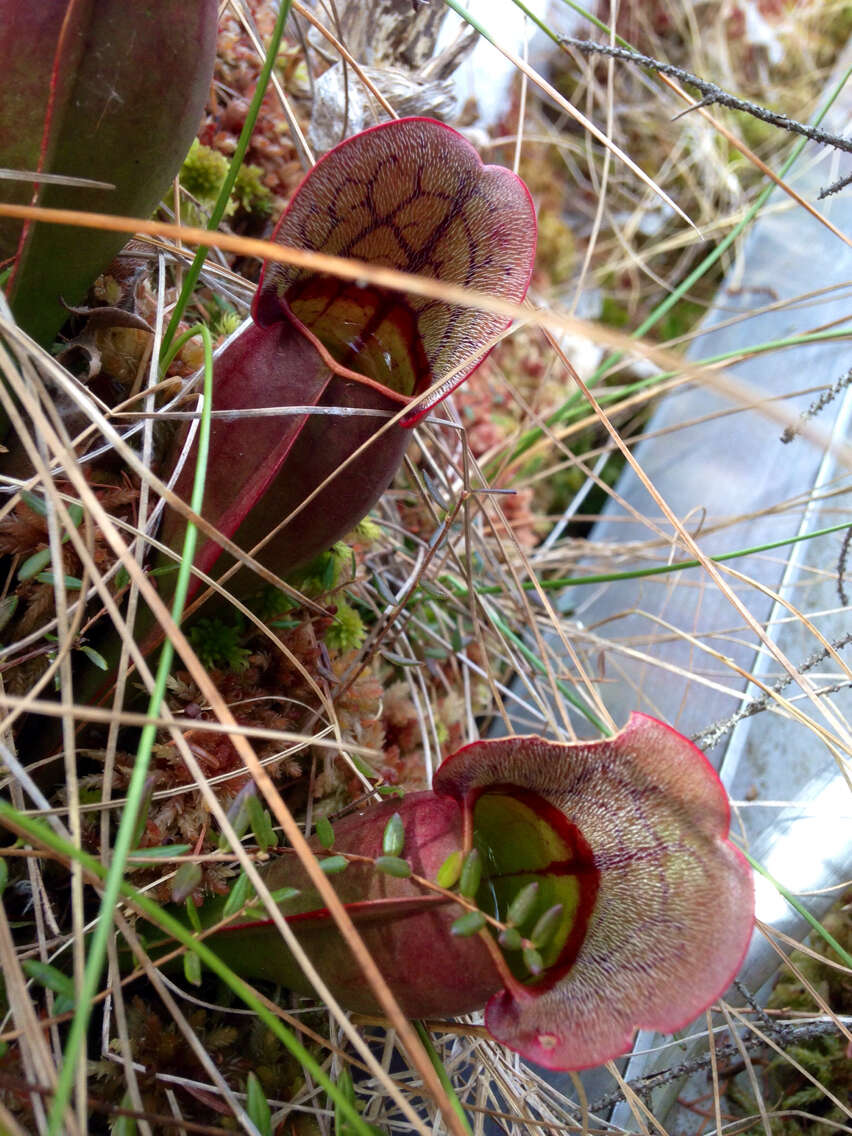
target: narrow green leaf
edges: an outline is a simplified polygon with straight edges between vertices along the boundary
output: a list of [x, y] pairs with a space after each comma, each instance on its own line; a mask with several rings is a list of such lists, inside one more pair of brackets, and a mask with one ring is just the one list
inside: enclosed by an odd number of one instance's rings
[[243, 870], [230, 890], [222, 911], [223, 917], [228, 917], [234, 914], [242, 908], [249, 898], [253, 890], [251, 882]]
[[260, 800], [255, 794], [246, 798], [246, 802], [251, 828], [257, 843], [261, 850], [265, 851], [277, 843], [268, 810], [264, 809]]
[[[154, 776], [148, 776], [145, 780], [142, 787], [142, 793], [139, 803], [130, 843], [131, 849], [137, 849], [140, 841], [145, 830], [156, 779]], [[144, 851], [149, 855], [149, 850]]]
[[87, 656], [92, 663], [101, 670], [106, 672], [109, 668], [109, 665], [104, 657], [100, 653], [90, 646], [86, 645], [81, 645], [78, 649]]
[[28, 507], [36, 514], [43, 517], [47, 516], [47, 509], [46, 504], [43, 498], [29, 491], [22, 490], [20, 494], [21, 498]]
[[385, 855], [391, 857], [399, 857], [404, 849], [405, 838], [404, 827], [401, 816], [397, 811], [388, 821], [383, 834], [382, 849]]
[[300, 889], [293, 887], [285, 886], [270, 893], [271, 897], [275, 903], [282, 903], [294, 898], [300, 894]]
[[563, 905], [558, 903], [545, 911], [538, 919], [529, 937], [537, 949], [542, 950], [548, 945], [560, 923], [563, 911]]
[[376, 770], [369, 765], [364, 758], [354, 753], [350, 755], [351, 762], [355, 767], [363, 776], [369, 780], [375, 780], [378, 776]]
[[459, 851], [454, 851], [448, 855], [438, 870], [436, 877], [436, 882], [440, 887], [447, 888], [452, 888], [456, 883], [460, 877], [462, 865], [462, 853]]
[[431, 1038], [423, 1023], [415, 1021], [414, 1025], [452, 1108], [458, 1118], [462, 1130], [466, 1136], [473, 1136], [473, 1131], [444, 1064], [436, 1050]]
[[55, 993], [69, 999], [73, 1007], [75, 996], [75, 986], [72, 978], [52, 965], [35, 959], [23, 960], [21, 965], [24, 972], [29, 978]]
[[0, 897], [4, 892], [8, 882], [8, 864], [6, 858], [0, 858]]
[[477, 849], [472, 849], [466, 856], [462, 865], [459, 881], [459, 891], [465, 898], [474, 898], [481, 882], [482, 864], [480, 853]]
[[515, 951], [521, 949], [523, 939], [515, 927], [507, 927], [502, 931], [498, 937], [498, 942], [502, 949], [510, 951]]
[[538, 882], [534, 881], [522, 888], [509, 906], [507, 914], [507, 922], [520, 927], [530, 916], [534, 908], [539, 887]]
[[[67, 590], [80, 590], [83, 585], [81, 579], [66, 574], [62, 577]], [[56, 580], [55, 574], [51, 571], [46, 571], [38, 574], [35, 578], [38, 582], [51, 585], [55, 584]]]
[[383, 797], [394, 797], [401, 798], [405, 796], [405, 792], [404, 787], [392, 785], [381, 785], [376, 787], [376, 791]]
[[[357, 1108], [353, 1082], [348, 1067], [343, 1067], [338, 1075], [337, 1087], [342, 1096], [352, 1108]], [[348, 1136], [351, 1131], [351, 1127], [341, 1109], [340, 1102], [335, 1104], [335, 1136]]]
[[326, 850], [331, 850], [334, 844], [335, 838], [333, 827], [330, 821], [327, 817], [320, 817], [316, 823], [316, 832], [320, 845]]
[[[188, 863], [182, 863], [175, 873], [172, 883], [172, 903], [182, 903], [201, 885], [201, 864], [192, 861]], [[194, 903], [191, 909], [195, 910]]]
[[319, 865], [322, 871], [327, 874], [336, 874], [345, 870], [349, 863], [344, 856], [336, 855], [320, 860]]
[[[137, 1126], [135, 1117], [119, 1115], [114, 1120], [111, 1127], [111, 1136], [136, 1136], [137, 1132]], [[129, 1110], [133, 1109], [133, 1104], [128, 1091], [121, 1100], [120, 1108]]]
[[132, 863], [142, 863], [152, 860], [167, 860], [171, 858], [184, 855], [190, 852], [192, 846], [188, 844], [175, 844], [171, 845], [163, 845], [137, 849], [129, 854], [128, 861]]
[[[290, 887], [283, 887], [270, 893], [273, 902], [277, 904], [282, 904], [290, 899], [300, 895], [299, 889]], [[246, 909], [245, 914], [245, 918], [249, 920], [269, 920], [269, 913], [264, 906], [253, 906]]]
[[196, 954], [188, 953], [183, 956], [183, 969], [185, 979], [192, 985], [197, 987], [201, 985], [202, 978], [200, 958]]
[[536, 975], [540, 974], [543, 966], [542, 958], [539, 952], [533, 948], [526, 948], [523, 952], [523, 960], [527, 968], [531, 974]]
[[199, 913], [195, 904], [190, 897], [186, 901], [185, 906], [188, 922], [194, 931], [200, 932], [202, 929]]
[[483, 929], [486, 924], [485, 916], [479, 911], [468, 911], [453, 922], [451, 926], [451, 933], [458, 937], [469, 937]]
[[261, 1136], [272, 1136], [271, 1110], [260, 1082], [254, 1072], [249, 1072], [246, 1088], [246, 1111], [258, 1130]]
[[5, 597], [0, 603], [0, 631], [1, 633], [14, 616], [19, 602], [19, 597], [15, 595]]
[[375, 864], [376, 868], [382, 873], [393, 877], [402, 878], [407, 878], [411, 876], [412, 872], [410, 864], [405, 860], [396, 856], [388, 855], [377, 857]]
[[20, 566], [18, 572], [18, 580], [25, 581], [34, 577], [40, 572], [50, 563], [51, 557], [51, 553], [50, 548], [45, 548], [29, 556]]

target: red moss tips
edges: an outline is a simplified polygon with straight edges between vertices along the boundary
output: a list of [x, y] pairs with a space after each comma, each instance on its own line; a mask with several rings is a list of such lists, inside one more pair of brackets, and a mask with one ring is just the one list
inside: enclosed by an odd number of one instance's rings
[[[409, 118], [382, 124], [344, 141], [317, 163], [300, 185], [279, 224], [275, 240], [283, 244], [361, 260], [437, 279], [515, 302], [523, 300], [531, 276], [536, 240], [535, 208], [523, 183], [506, 168], [484, 165], [473, 147], [453, 129], [429, 118]], [[508, 326], [509, 319], [458, 305], [344, 283], [305, 270], [278, 264], [266, 267], [254, 304], [254, 318], [263, 326], [280, 319], [284, 308], [313, 331], [341, 364], [417, 402], [404, 424], [412, 425], [474, 370], [490, 350], [490, 340]], [[438, 381], [442, 385], [425, 399], [416, 398]]]
[[571, 966], [553, 984], [516, 984], [491, 998], [486, 1009], [486, 1025], [497, 1039], [539, 1065], [555, 1069], [578, 1069], [602, 1063], [628, 1050], [637, 1027], [673, 1032], [689, 1022], [723, 992], [736, 974], [749, 942], [753, 918], [752, 875], [743, 855], [728, 841], [729, 809], [724, 789], [703, 754], [685, 738], [654, 719], [636, 713], [613, 739], [562, 746], [531, 736], [472, 744], [448, 758], [434, 776], [434, 792], [456, 798], [469, 810], [494, 786], [518, 785], [556, 809], [584, 835], [598, 872], [597, 890], [583, 941]]

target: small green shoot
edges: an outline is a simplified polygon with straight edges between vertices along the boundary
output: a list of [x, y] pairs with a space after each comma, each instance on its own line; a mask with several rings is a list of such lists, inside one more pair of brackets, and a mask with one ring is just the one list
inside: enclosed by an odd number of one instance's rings
[[400, 814], [396, 811], [388, 821], [383, 834], [382, 849], [385, 856], [392, 857], [399, 857], [403, 852], [405, 840], [405, 836], [403, 822]]
[[396, 856], [385, 855], [377, 858], [375, 862], [376, 868], [384, 874], [398, 878], [406, 878], [411, 877], [412, 871], [410, 864], [405, 860]]
[[319, 842], [322, 848], [329, 851], [333, 848], [335, 837], [333, 827], [330, 821], [327, 817], [320, 817], [316, 823], [316, 834]]

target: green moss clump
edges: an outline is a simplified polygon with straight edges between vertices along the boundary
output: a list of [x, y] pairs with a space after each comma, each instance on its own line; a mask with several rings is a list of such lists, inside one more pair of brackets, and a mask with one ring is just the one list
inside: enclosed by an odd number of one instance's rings
[[360, 615], [355, 608], [345, 601], [338, 601], [334, 622], [325, 634], [325, 643], [329, 648], [342, 652], [355, 649], [363, 643], [366, 633], [364, 625]]
[[[230, 162], [221, 152], [200, 143], [195, 139], [183, 164], [180, 174], [180, 184], [206, 209], [212, 208], [220, 193], [229, 169]], [[257, 165], [243, 165], [240, 169], [226, 211], [226, 217], [238, 211], [249, 214], [268, 214], [271, 209], [271, 192], [262, 182], [263, 170]]]
[[227, 670], [239, 673], [247, 669], [251, 652], [240, 644], [243, 636], [242, 627], [238, 624], [229, 624], [218, 618], [202, 618], [197, 621], [189, 632], [189, 640], [205, 668]]

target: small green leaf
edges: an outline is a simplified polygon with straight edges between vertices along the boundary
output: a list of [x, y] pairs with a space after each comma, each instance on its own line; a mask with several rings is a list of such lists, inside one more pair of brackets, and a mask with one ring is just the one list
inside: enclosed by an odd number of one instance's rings
[[468, 911], [453, 922], [451, 926], [451, 933], [458, 937], [469, 937], [483, 929], [486, 924], [485, 916], [479, 911]]
[[31, 511], [44, 518], [47, 514], [47, 508], [43, 498], [29, 491], [22, 490], [20, 494], [21, 498]]
[[201, 972], [201, 964], [199, 956], [193, 952], [187, 952], [183, 958], [183, 964], [184, 976], [189, 983], [194, 986], [200, 986], [202, 981]]
[[331, 850], [334, 844], [335, 836], [332, 824], [327, 817], [320, 817], [316, 823], [316, 833], [321, 847], [327, 850]]
[[243, 870], [229, 892], [221, 914], [226, 918], [234, 914], [242, 908], [249, 898], [253, 890], [251, 882]]
[[271, 897], [275, 903], [280, 904], [294, 898], [300, 894], [300, 889], [293, 887], [285, 886], [270, 893]]
[[137, 849], [146, 827], [155, 784], [156, 780], [154, 776], [149, 776], [145, 781], [131, 841], [131, 848]]
[[[69, 590], [77, 590], [81, 589], [83, 585], [81, 579], [66, 574], [63, 577], [64, 586]], [[37, 582], [52, 585], [56, 583], [56, 578], [53, 572], [48, 571], [44, 572], [40, 572], [35, 578]]]
[[[136, 1136], [137, 1132], [137, 1128], [136, 1119], [132, 1116], [118, 1115], [112, 1123], [110, 1130], [111, 1136]], [[121, 1101], [120, 1108], [128, 1110], [133, 1110], [133, 1104], [129, 1092], [124, 1095]]]
[[[228, 809], [227, 816], [238, 838], [242, 838], [248, 830], [250, 823], [250, 815], [248, 805], [248, 799], [257, 795], [256, 785], [251, 781], [235, 797]], [[229, 838], [224, 833], [219, 837], [218, 846], [220, 850], [227, 848], [229, 844]]]
[[185, 906], [188, 922], [194, 931], [200, 932], [202, 928], [199, 914], [196, 906], [193, 902], [191, 898], [187, 898]]
[[407, 878], [411, 876], [412, 872], [410, 864], [405, 860], [396, 856], [390, 855], [377, 857], [375, 864], [376, 868], [382, 873], [393, 877], [402, 878]]
[[405, 835], [403, 822], [400, 814], [396, 812], [391, 817], [387, 823], [383, 834], [382, 849], [386, 857], [399, 857], [404, 849]]
[[510, 951], [515, 951], [521, 949], [523, 939], [515, 927], [507, 927], [502, 931], [498, 937], [498, 942], [502, 949]]
[[165, 860], [175, 857], [184, 855], [190, 852], [192, 846], [188, 844], [158, 845], [148, 848], [137, 848], [129, 854], [128, 860], [137, 863], [152, 860]]
[[548, 945], [557, 929], [561, 920], [564, 905], [558, 903], [546, 910], [538, 919], [529, 937], [537, 949], [542, 950]]
[[271, 1115], [271, 1110], [260, 1082], [254, 1072], [249, 1072], [246, 1088], [246, 1110], [261, 1136], [272, 1136]]
[[[202, 880], [202, 872], [201, 865], [196, 862], [186, 862], [181, 864], [171, 882], [171, 897], [173, 902], [182, 904], [198, 888]], [[194, 905], [190, 905], [194, 911]]]
[[276, 840], [269, 812], [263, 807], [259, 798], [255, 795], [247, 797], [246, 803], [252, 831], [261, 850], [265, 851], [276, 844]]
[[530, 917], [534, 908], [539, 887], [538, 882], [534, 881], [527, 885], [519, 891], [509, 906], [507, 914], [507, 922], [520, 926]]
[[75, 1000], [75, 988], [73, 979], [53, 965], [33, 959], [29, 959], [22, 962], [22, 968], [25, 974], [36, 982], [58, 995], [70, 1000], [72, 1008]]
[[348, 862], [344, 856], [336, 855], [320, 860], [319, 865], [322, 871], [326, 874], [336, 874], [346, 869]]
[[460, 851], [454, 851], [448, 855], [441, 865], [436, 876], [436, 882], [440, 887], [447, 888], [452, 888], [458, 880], [461, 873], [462, 861], [462, 855]]
[[104, 657], [100, 653], [90, 646], [86, 645], [82, 645], [78, 649], [88, 657], [93, 664], [103, 671], [109, 670], [109, 665]]
[[0, 633], [4, 629], [14, 616], [19, 602], [19, 597], [15, 595], [5, 597], [0, 603]]
[[40, 572], [50, 563], [51, 557], [51, 552], [50, 548], [45, 548], [29, 556], [20, 566], [18, 572], [18, 580], [25, 581], [34, 577]]
[[0, 897], [4, 892], [8, 882], [8, 864], [6, 858], [0, 858]]
[[[274, 903], [281, 904], [301, 894], [298, 888], [284, 887], [269, 893]], [[269, 913], [264, 906], [253, 906], [246, 909], [244, 915], [247, 920], [269, 921], [270, 917]]]
[[366, 778], [370, 780], [375, 780], [378, 776], [376, 770], [369, 765], [360, 755], [352, 753], [350, 756], [352, 763], [358, 771]]
[[472, 849], [465, 857], [461, 870], [459, 881], [459, 891], [465, 898], [473, 898], [476, 894], [480, 884], [482, 872], [482, 863], [480, 854], [477, 849]]
[[531, 974], [536, 975], [540, 974], [543, 966], [541, 955], [538, 951], [533, 948], [525, 948], [522, 955], [524, 963]]
[[383, 797], [394, 797], [401, 798], [405, 796], [405, 792], [404, 787], [392, 785], [381, 785], [376, 787], [376, 791]]

